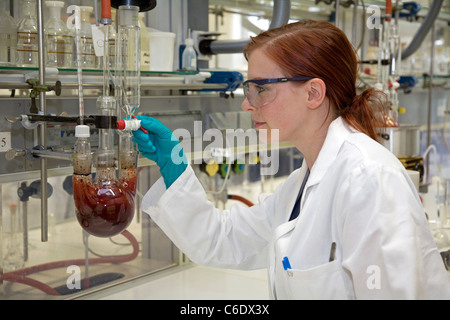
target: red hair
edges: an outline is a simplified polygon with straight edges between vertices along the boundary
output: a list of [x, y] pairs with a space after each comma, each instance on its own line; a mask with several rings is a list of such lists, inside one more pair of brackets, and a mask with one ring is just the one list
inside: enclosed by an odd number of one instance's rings
[[309, 20], [288, 24], [278, 28], [266, 31], [251, 39], [243, 53], [247, 59], [253, 50], [260, 48], [285, 72], [285, 77], [305, 76], [323, 79], [327, 89], [326, 95], [335, 108], [338, 115], [342, 116], [347, 123], [356, 129], [366, 134], [375, 140], [378, 140], [377, 128], [384, 127], [383, 98], [384, 94], [380, 91], [370, 88], [357, 95], [356, 90], [356, 81], [358, 74], [358, 60], [354, 49], [344, 32], [330, 23]]

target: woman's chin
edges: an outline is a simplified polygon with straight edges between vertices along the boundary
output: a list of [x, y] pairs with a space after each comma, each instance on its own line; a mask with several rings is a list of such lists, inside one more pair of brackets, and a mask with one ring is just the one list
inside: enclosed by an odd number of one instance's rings
[[259, 138], [260, 142], [268, 144], [271, 143], [269, 144], [279, 143], [279, 129], [271, 129], [263, 128], [258, 130]]

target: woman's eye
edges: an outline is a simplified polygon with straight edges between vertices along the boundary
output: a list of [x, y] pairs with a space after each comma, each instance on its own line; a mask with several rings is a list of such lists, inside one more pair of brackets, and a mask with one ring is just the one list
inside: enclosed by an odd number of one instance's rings
[[265, 88], [263, 86], [259, 85], [256, 86], [256, 91], [259, 93], [263, 92], [264, 90], [265, 92]]

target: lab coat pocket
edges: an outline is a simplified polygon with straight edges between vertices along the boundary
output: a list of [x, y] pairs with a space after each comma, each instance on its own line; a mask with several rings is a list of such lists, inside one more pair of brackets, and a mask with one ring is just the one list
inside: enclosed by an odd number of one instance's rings
[[339, 262], [337, 261], [333, 261], [310, 269], [301, 270], [297, 269], [290, 269], [286, 271], [286, 278], [288, 290], [290, 294], [290, 299], [326, 299], [346, 299], [348, 298]]

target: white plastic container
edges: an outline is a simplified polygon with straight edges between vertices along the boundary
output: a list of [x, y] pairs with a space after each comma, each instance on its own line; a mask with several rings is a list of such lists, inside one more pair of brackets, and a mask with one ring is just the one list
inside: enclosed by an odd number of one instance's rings
[[175, 40], [176, 34], [168, 32], [149, 32], [150, 54], [150, 71], [166, 71], [170, 72], [174, 70], [174, 60]]

